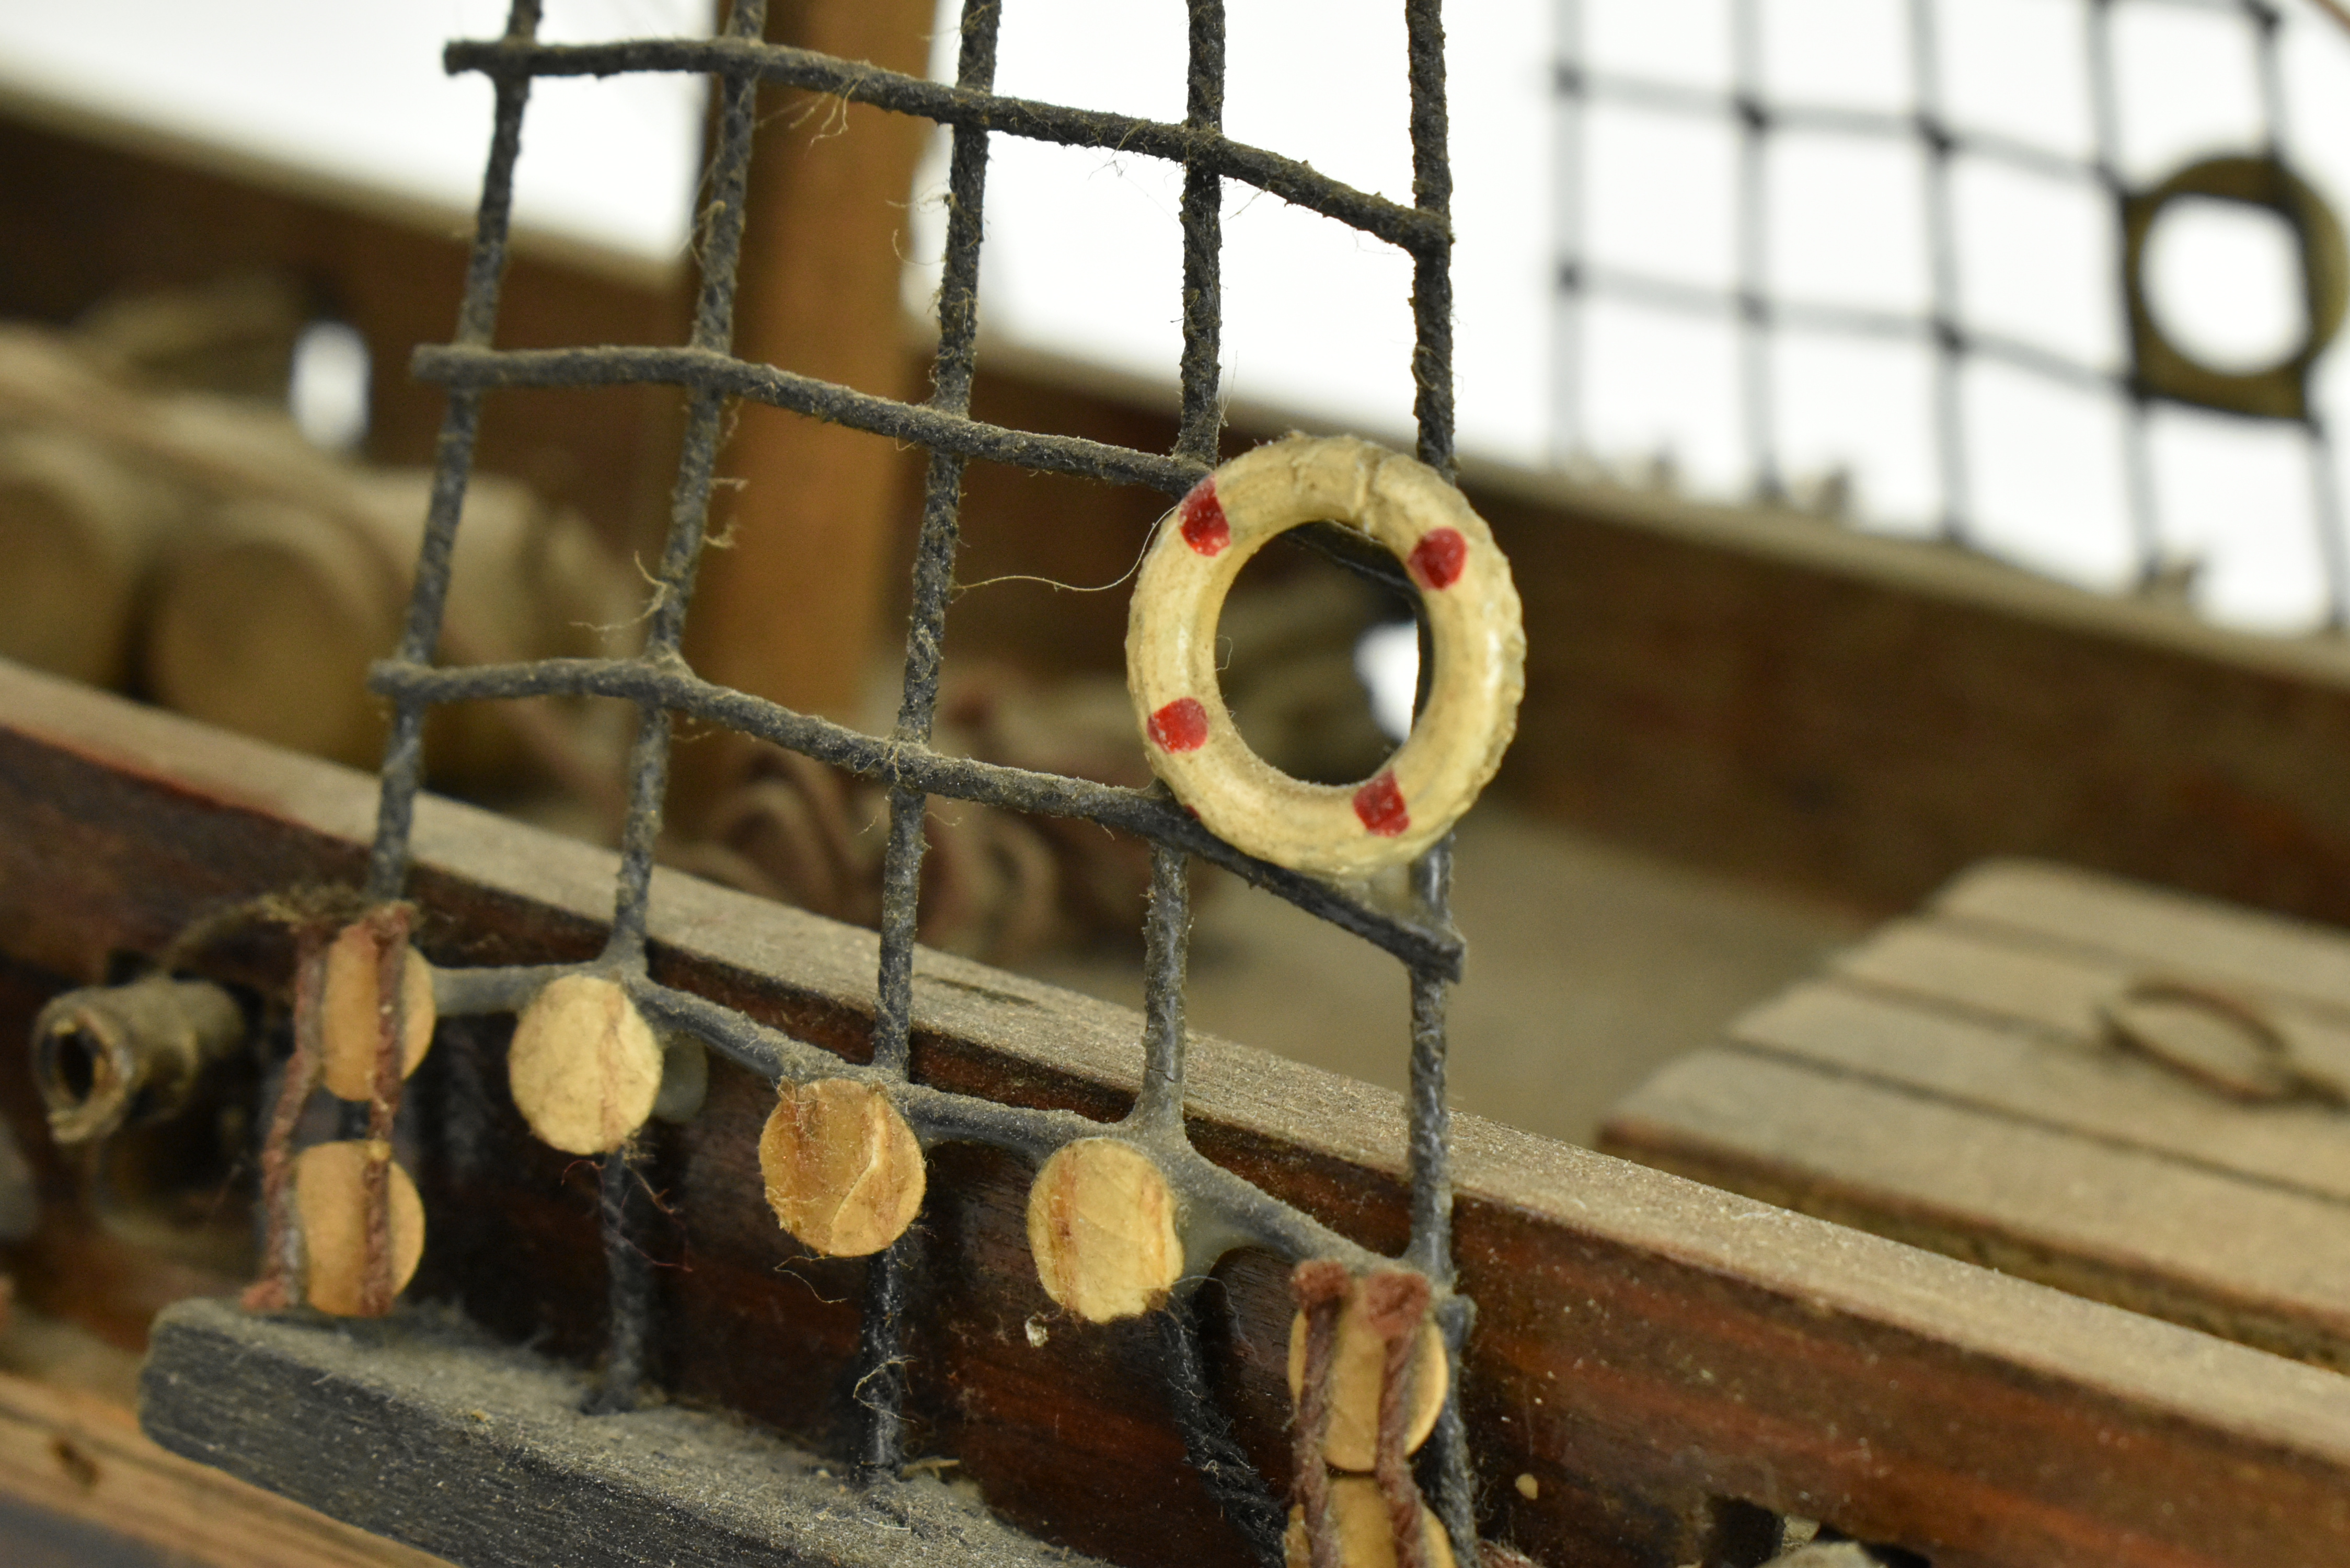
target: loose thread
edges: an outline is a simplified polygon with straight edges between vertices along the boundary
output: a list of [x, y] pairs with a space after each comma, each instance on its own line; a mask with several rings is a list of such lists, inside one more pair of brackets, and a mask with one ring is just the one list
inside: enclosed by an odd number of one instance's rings
[[318, 1084], [322, 1070], [322, 1037], [327, 935], [322, 928], [312, 923], [296, 929], [296, 958], [292, 1053], [288, 1060], [261, 1156], [262, 1193], [265, 1227], [261, 1274], [241, 1297], [247, 1311], [278, 1311], [290, 1304], [287, 1273], [287, 1255], [292, 1226], [289, 1207], [293, 1137], [303, 1110]]
[[1305, 1351], [1294, 1438], [1295, 1488], [1302, 1513], [1311, 1568], [1343, 1568], [1342, 1553], [1332, 1509], [1326, 1450], [1332, 1413], [1331, 1391], [1337, 1324], [1351, 1278], [1344, 1265], [1332, 1261], [1312, 1260], [1298, 1265], [1292, 1274], [1292, 1292], [1306, 1319]]
[[851, 1397], [864, 1413], [858, 1464], [860, 1480], [868, 1481], [896, 1478], [905, 1460], [904, 1411], [907, 1387], [904, 1327], [917, 1262], [918, 1232], [910, 1230], [871, 1261], [860, 1323], [858, 1366], [863, 1369]]
[[1368, 1276], [1361, 1284], [1365, 1323], [1384, 1343], [1383, 1373], [1375, 1445], [1374, 1477], [1388, 1510], [1399, 1568], [1431, 1568], [1423, 1522], [1423, 1500], [1410, 1469], [1407, 1441], [1421, 1334], [1429, 1314], [1430, 1285], [1417, 1271], [1388, 1270]]
[[1478, 1556], [1476, 1561], [1479, 1568], [1540, 1568], [1533, 1558], [1513, 1547], [1495, 1542], [1481, 1540], [1477, 1544]]

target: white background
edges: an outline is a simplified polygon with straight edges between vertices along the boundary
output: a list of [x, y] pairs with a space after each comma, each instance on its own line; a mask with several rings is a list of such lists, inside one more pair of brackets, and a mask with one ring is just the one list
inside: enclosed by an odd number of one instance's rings
[[[487, 143], [488, 86], [440, 70], [443, 40], [499, 31], [504, 6], [486, 0], [121, 0], [104, 8], [0, 0], [0, 80], [459, 207], [472, 202]], [[1558, 456], [1554, 422], [1552, 0], [1457, 0], [1450, 17], [1461, 421], [1468, 451], [1533, 463]], [[1171, 380], [1180, 342], [1179, 174], [1145, 159], [998, 140], [990, 179], [983, 317], [1000, 336]], [[1397, 253], [1323, 219], [1236, 188], [1226, 196], [1226, 389], [1394, 440], [1409, 431], [1409, 265]], [[1232, 0], [1228, 130], [1399, 200], [1410, 196], [1400, 6], [1352, 0]], [[2090, 586], [2121, 587], [2136, 564], [2123, 513], [2116, 404], [1985, 365], [1968, 378], [1980, 545]], [[2310, 624], [2322, 608], [2305, 465], [2294, 432], [2166, 410], [2153, 431], [2167, 549], [2204, 560], [2198, 600], [2216, 618], [2285, 630]], [[518, 221], [660, 259], [681, 256], [700, 151], [700, 83], [646, 78], [538, 85], [518, 175]], [[2120, 351], [2110, 217], [2085, 190], [1968, 164], [1959, 177], [1968, 317], [2110, 365]], [[1726, 327], [1601, 305], [1586, 317], [1577, 446], [1618, 462], [1668, 452], [1690, 489], [1736, 495], [1748, 486]], [[1773, 286], [1787, 292], [1914, 309], [1925, 300], [1919, 171], [1909, 148], [1784, 136], [1773, 152]], [[1922, 351], [1819, 338], [1789, 341], [1775, 382], [1789, 469], [1852, 471], [1862, 526], [1920, 532], [1939, 510]], [[1607, 109], [1586, 121], [1586, 236], [1596, 255], [1707, 283], [1731, 275], [1731, 140], [1727, 127]], [[2149, 0], [2116, 5], [2126, 173], [2149, 182], [2197, 155], [2248, 146], [2258, 102], [2241, 23]], [[2074, 154], [2090, 146], [2080, 0], [1944, 0], [1943, 57], [1953, 118]], [[1001, 90], [1177, 119], [1183, 114], [1184, 23], [1178, 0], [1007, 0]], [[2158, 236], [2155, 281], [2181, 337], [2250, 358], [2298, 331], [2297, 288], [2279, 236], [2220, 216]], [[1908, 108], [1907, 6], [1891, 0], [1762, 0], [1769, 90], [1807, 100]], [[1727, 0], [1585, 0], [1585, 36], [1595, 62], [1702, 86], [1726, 80]], [[2329, 197], [2350, 195], [2350, 37], [2298, 3], [2285, 27], [2291, 147]], [[547, 0], [544, 37], [574, 40], [707, 28], [709, 0]], [[934, 199], [910, 208], [908, 300], [926, 300], [938, 225]], [[2327, 362], [2324, 405], [2350, 419], [2350, 353]], [[951, 68], [954, 0], [946, 0], [936, 59]], [[943, 161], [932, 159], [917, 198], [934, 197]]]

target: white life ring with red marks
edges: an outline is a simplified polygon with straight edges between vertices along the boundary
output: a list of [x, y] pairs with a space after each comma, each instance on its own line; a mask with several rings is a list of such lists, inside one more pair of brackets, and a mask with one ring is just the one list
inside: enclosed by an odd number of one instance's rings
[[[1521, 607], [1506, 560], [1462, 494], [1429, 466], [1356, 439], [1298, 437], [1259, 447], [1222, 465], [1185, 496], [1147, 555], [1133, 596], [1127, 646], [1128, 684], [1150, 765], [1206, 827], [1240, 849], [1294, 869], [1352, 880], [1415, 857], [1443, 837], [1492, 777], [1513, 734], [1523, 686], [1524, 644]], [[1262, 545], [1289, 528], [1320, 519], [1352, 527], [1397, 556], [1420, 589], [1434, 650], [1434, 680], [1409, 736], [1374, 778], [1356, 785], [1325, 785], [1297, 780], [1262, 761], [1242, 739], [1222, 698], [1216, 673], [1217, 625], [1226, 595], [1244, 564]]]

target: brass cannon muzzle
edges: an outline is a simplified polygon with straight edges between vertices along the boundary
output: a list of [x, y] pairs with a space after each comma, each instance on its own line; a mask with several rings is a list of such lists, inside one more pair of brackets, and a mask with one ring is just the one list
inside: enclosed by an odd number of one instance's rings
[[100, 1141], [123, 1127], [169, 1119], [188, 1106], [208, 1067], [237, 1051], [246, 1030], [243, 1012], [226, 991], [213, 983], [158, 976], [120, 986], [85, 989], [58, 995], [37, 1015], [33, 1034], [34, 1068], [54, 1140], [62, 1146]]

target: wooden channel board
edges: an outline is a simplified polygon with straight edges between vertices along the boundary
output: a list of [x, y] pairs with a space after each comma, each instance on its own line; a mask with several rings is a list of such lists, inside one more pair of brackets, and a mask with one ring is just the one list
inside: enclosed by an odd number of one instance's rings
[[[1455, 1128], [1461, 1282], [1480, 1304], [1463, 1377], [1484, 1531], [1548, 1564], [1632, 1568], [1733, 1563], [1722, 1527], [1746, 1505], [1821, 1520], [1949, 1568], [2336, 1568], [2350, 1558], [2350, 1381], [2324, 1370], [1596, 1154], [1463, 1116]], [[153, 953], [192, 918], [231, 898], [358, 873], [375, 805], [373, 781], [0, 666], [0, 950], [11, 973], [86, 984], [116, 952]], [[1050, 1316], [1019, 1237], [1026, 1173], [1011, 1161], [941, 1151], [931, 1185], [931, 1267], [912, 1343], [916, 1439], [1014, 1525], [1133, 1568], [1243, 1560], [1188, 1470], [1163, 1408], [1149, 1328], [1090, 1330]], [[714, 1068], [709, 1105], [655, 1168], [680, 1227], [663, 1260], [653, 1359], [678, 1400], [834, 1455], [855, 1335], [858, 1264], [795, 1262], [761, 1204], [752, 1142], [771, 1091], [744, 1073]], [[433, 1229], [415, 1296], [463, 1307], [494, 1338], [574, 1366], [593, 1355], [602, 1299], [592, 1199], [567, 1162], [531, 1147], [500, 1102], [494, 1032], [446, 1032], [419, 1080], [419, 1169]], [[1403, 1237], [1402, 1110], [1395, 1096], [1211, 1038], [1197, 1039], [1190, 1122], [1204, 1152], [1373, 1246]], [[917, 958], [914, 1072], [934, 1083], [1105, 1116], [1131, 1101], [1141, 1061], [1134, 1013], [928, 952]], [[202, 1355], [177, 1357], [157, 1434], [253, 1479], [477, 1567], [546, 1561], [543, 1537], [504, 1530], [511, 1511], [473, 1507], [462, 1542], [421, 1526], [454, 1510], [436, 1435], [352, 1372], [334, 1407], [378, 1410], [366, 1506], [311, 1486], [281, 1432], [236, 1441], [238, 1400], [339, 1347], [314, 1332], [266, 1376], [248, 1367], [208, 1395]], [[441, 962], [543, 961], [592, 952], [610, 902], [611, 856], [444, 802], [425, 801], [416, 822], [423, 942]], [[873, 938], [781, 907], [663, 875], [652, 900], [655, 972], [850, 1054], [860, 1050], [872, 1009]], [[1285, 1302], [1277, 1268], [1243, 1257], [1222, 1273], [1234, 1329], [1214, 1347], [1214, 1374], [1243, 1438], [1284, 1482]], [[657, 1481], [666, 1414], [595, 1418], [599, 1461], [640, 1451]], [[190, 1307], [173, 1309], [159, 1343], [197, 1345], [214, 1331]], [[289, 1398], [273, 1418], [309, 1419]]]
[[132, 1411], [86, 1391], [0, 1372], [0, 1560], [12, 1568], [447, 1568], [442, 1560], [352, 1527], [161, 1447], [140, 1431]]
[[2134, 985], [2179, 983], [2248, 1003], [2272, 1022], [2296, 1057], [2330, 1077], [2350, 1071], [2350, 934], [2053, 865], [2016, 861], [1985, 864], [1958, 877], [1918, 917], [1892, 923], [1810, 980], [1738, 1021], [1721, 1044], [1671, 1064], [1616, 1108], [1602, 1130], [1601, 1147], [1655, 1166], [2339, 1370], [2350, 1366], [2350, 1109], [2306, 1099], [2263, 1103], [2232, 1099], [2116, 1041], [2106, 1010]]

